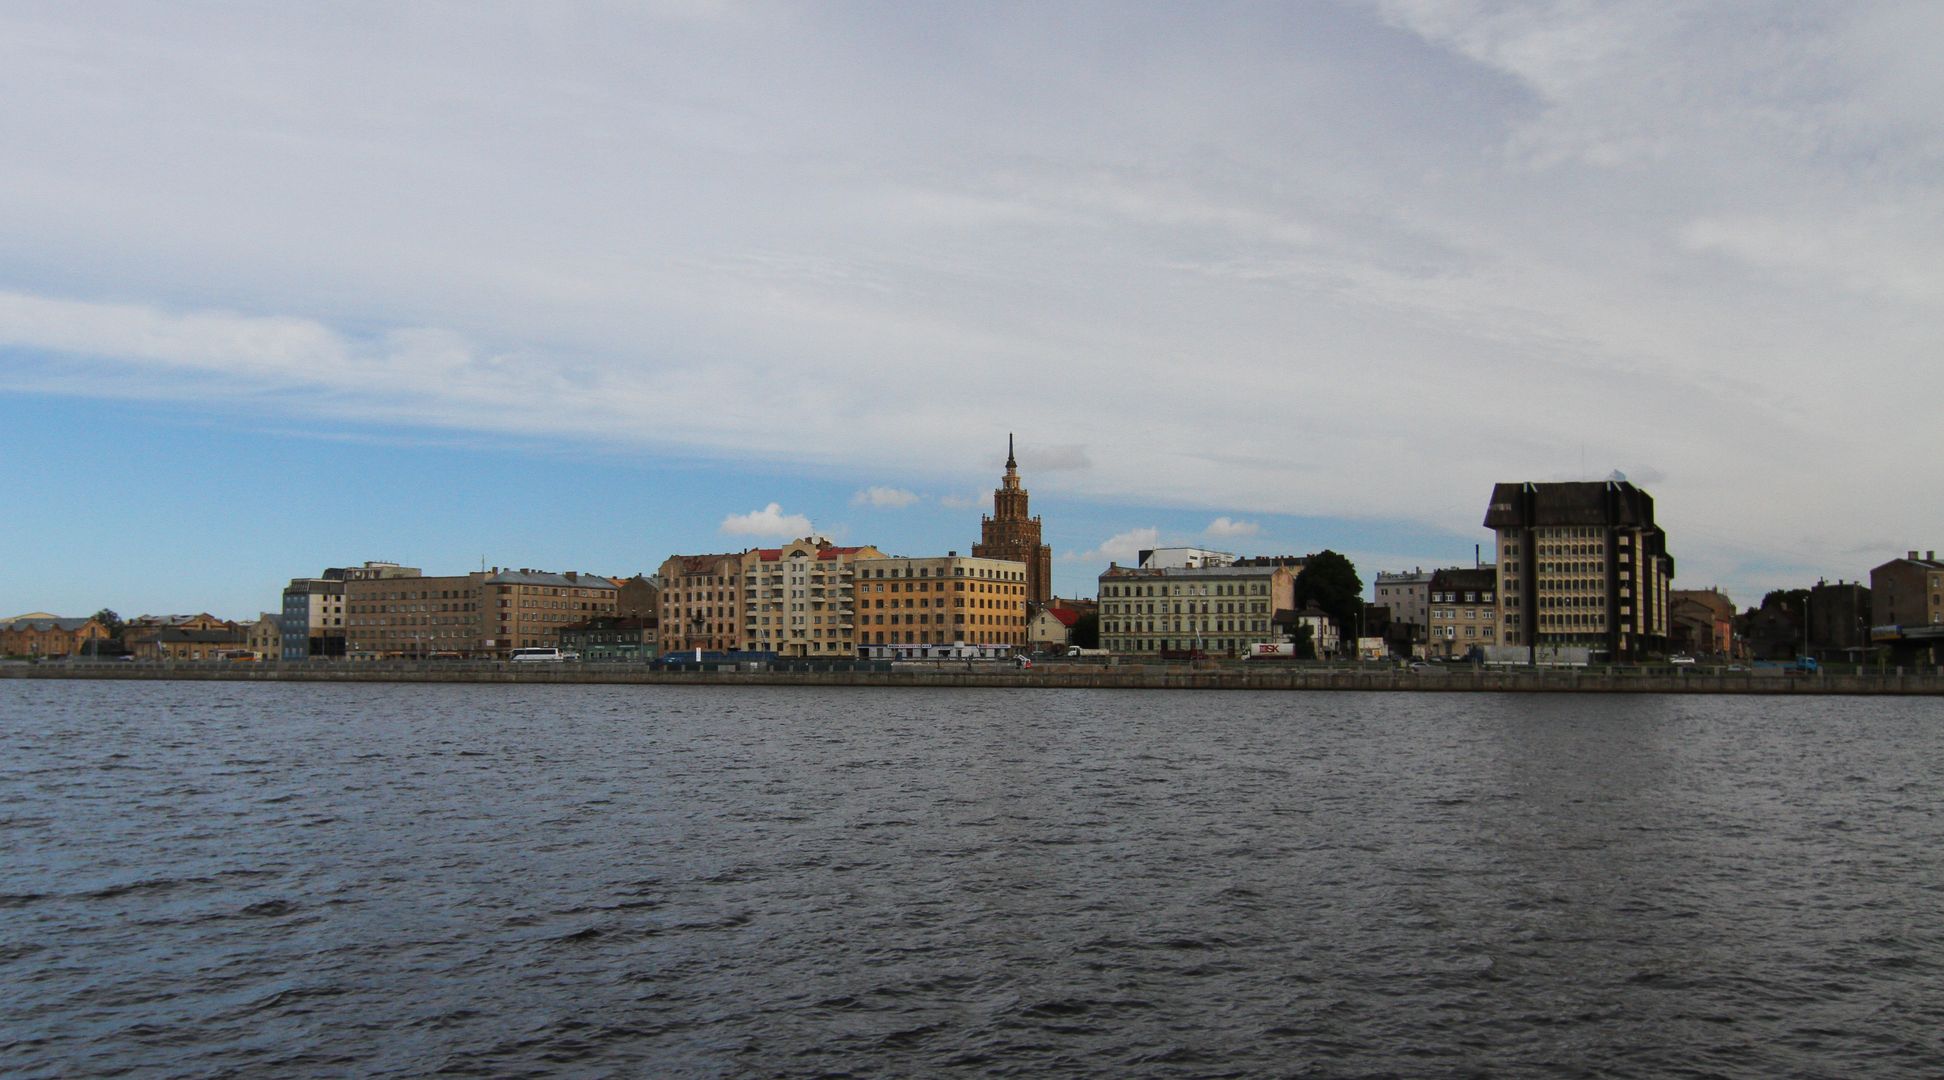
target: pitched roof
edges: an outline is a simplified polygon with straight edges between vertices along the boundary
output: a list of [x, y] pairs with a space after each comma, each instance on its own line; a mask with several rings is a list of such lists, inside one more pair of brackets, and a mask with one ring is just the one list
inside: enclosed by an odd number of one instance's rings
[[616, 587], [608, 578], [592, 574], [578, 574], [570, 578], [566, 574], [531, 570], [506, 570], [489, 578], [487, 583], [500, 584], [528, 584], [563, 587], [600, 588], [612, 589]]
[[176, 628], [165, 628], [157, 632], [157, 642], [173, 643], [242, 644], [245, 640], [245, 634], [240, 630], [188, 630]]
[[1435, 589], [1452, 590], [1495, 590], [1497, 585], [1497, 573], [1494, 567], [1480, 568], [1446, 568], [1435, 571], [1432, 576], [1431, 587]]
[[1049, 614], [1068, 628], [1072, 628], [1077, 622], [1080, 616], [1078, 612], [1066, 608], [1053, 607], [1045, 609]]
[[[832, 561], [846, 555], [854, 555], [864, 549], [858, 546], [844, 547], [830, 546], [818, 549], [815, 557], [821, 561]], [[757, 549], [757, 553], [763, 562], [780, 562], [782, 547]]]
[[0, 630], [15, 631], [47, 631], [51, 630], [76, 631], [93, 621], [92, 617], [63, 617], [38, 615], [20, 617], [0, 624]]

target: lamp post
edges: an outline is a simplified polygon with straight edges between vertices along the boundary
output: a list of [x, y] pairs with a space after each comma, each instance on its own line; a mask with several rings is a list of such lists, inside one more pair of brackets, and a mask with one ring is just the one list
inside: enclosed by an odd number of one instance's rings
[[1803, 657], [1811, 656], [1810, 644], [1811, 602], [1813, 591], [1805, 592], [1803, 603]]
[[1356, 661], [1360, 667], [1364, 659], [1361, 650], [1361, 642], [1364, 635], [1364, 622], [1367, 603], [1359, 596], [1358, 601], [1356, 628], [1356, 637], [1352, 647]]

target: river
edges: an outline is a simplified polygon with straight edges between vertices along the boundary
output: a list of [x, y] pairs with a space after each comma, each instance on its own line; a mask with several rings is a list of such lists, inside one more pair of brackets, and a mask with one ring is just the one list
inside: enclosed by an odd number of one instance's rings
[[1944, 713], [1934, 699], [203, 683], [0, 680], [0, 1071], [9, 1075], [542, 1076], [1935, 1076], [1944, 1065]]

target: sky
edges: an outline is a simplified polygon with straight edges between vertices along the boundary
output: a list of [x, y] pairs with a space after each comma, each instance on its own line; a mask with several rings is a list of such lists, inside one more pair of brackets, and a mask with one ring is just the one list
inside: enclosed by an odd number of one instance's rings
[[1093, 595], [1098, 572], [1146, 547], [1188, 543], [1248, 555], [1343, 551], [1363, 573], [1471, 563], [1493, 483], [1626, 477], [1653, 494], [1683, 588], [1721, 587], [1745, 607], [1769, 589], [1858, 577], [1909, 549], [1939, 548], [1939, 354], [1944, 298], [1944, 4], [1411, 0], [1196, 4], [675, 3], [6, 4], [0, 17], [0, 498], [0, 615], [273, 611], [286, 580], [375, 558], [453, 574], [491, 564], [632, 575], [674, 554], [740, 550], [814, 532], [913, 556], [971, 548], [1011, 436], [1065, 595]]

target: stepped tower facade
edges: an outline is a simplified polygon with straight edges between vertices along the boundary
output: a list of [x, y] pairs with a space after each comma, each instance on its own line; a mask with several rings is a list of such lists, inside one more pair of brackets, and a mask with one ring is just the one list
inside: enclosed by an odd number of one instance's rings
[[1041, 519], [1028, 513], [1029, 492], [1021, 486], [1012, 438], [1009, 434], [1006, 468], [1000, 488], [995, 489], [993, 513], [982, 517], [981, 541], [972, 547], [973, 557], [1001, 559], [1022, 563], [1026, 568], [1027, 584], [1026, 599], [1030, 607], [1043, 607], [1052, 597], [1052, 549], [1043, 543]]

